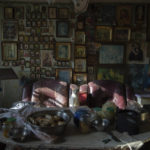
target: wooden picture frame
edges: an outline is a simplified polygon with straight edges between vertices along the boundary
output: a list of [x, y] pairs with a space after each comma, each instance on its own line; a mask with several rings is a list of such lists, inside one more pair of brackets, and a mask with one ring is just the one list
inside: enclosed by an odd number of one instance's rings
[[48, 50], [41, 50], [41, 66], [44, 67], [49, 67], [53, 66], [53, 51], [51, 50], [52, 51]]
[[58, 79], [62, 81], [64, 81], [68, 83], [72, 83], [72, 69], [70, 68], [56, 68], [56, 79]]
[[18, 56], [17, 46], [17, 42], [2, 42], [2, 59], [5, 61], [12, 61], [17, 60]]
[[57, 8], [55, 7], [49, 7], [48, 10], [48, 18], [51, 19], [56, 19], [57, 17]]
[[124, 64], [125, 58], [125, 48], [123, 44], [103, 44], [100, 49], [99, 52], [99, 64]]
[[75, 34], [75, 43], [78, 44], [85, 44], [85, 32], [83, 31], [76, 31]]
[[129, 64], [148, 64], [146, 57], [147, 49], [148, 44], [145, 42], [132, 42], [127, 44], [127, 48], [126, 53], [127, 51], [126, 56], [126, 62]]
[[84, 45], [76, 45], [75, 48], [75, 57], [78, 58], [85, 58], [86, 56], [86, 46]]
[[13, 21], [4, 21], [3, 24], [3, 26], [2, 39], [6, 41], [17, 41], [18, 39], [18, 26], [17, 22]]
[[96, 26], [96, 37], [95, 38], [97, 42], [108, 42], [112, 41], [112, 27], [106, 26]]
[[60, 42], [56, 43], [56, 60], [65, 61], [69, 61], [71, 58], [71, 43], [67, 42]]
[[87, 74], [85, 73], [74, 73], [73, 78], [73, 82], [78, 85], [86, 84], [87, 82]]
[[144, 24], [145, 22], [146, 12], [145, 14], [146, 10], [145, 5], [138, 4], [140, 5], [136, 5], [135, 8], [135, 24]]
[[4, 7], [4, 18], [7, 19], [13, 19], [14, 17], [14, 8], [12, 7]]
[[14, 18], [17, 19], [24, 19], [24, 7], [15, 7], [14, 11], [15, 9], [14, 14]]
[[117, 8], [117, 16], [116, 14], [117, 18], [117, 21], [118, 25], [124, 26], [128, 26], [129, 25], [130, 26], [131, 25], [132, 15], [131, 17], [132, 11], [132, 7], [129, 5], [118, 5]]
[[78, 59], [75, 59], [74, 64], [75, 62], [74, 66], [75, 64], [74, 71], [77, 72], [86, 72], [86, 59], [80, 59], [82, 58]]
[[76, 30], [84, 30], [85, 24], [85, 22], [83, 21], [77, 21], [77, 23], [75, 24], [77, 24], [76, 28], [78, 29]]
[[69, 37], [69, 27], [70, 29], [69, 21], [57, 21], [56, 24], [56, 36], [59, 37]]
[[131, 29], [127, 27], [116, 27], [114, 30], [114, 40], [118, 42], [126, 42], [130, 41], [131, 37]]
[[69, 9], [67, 8], [58, 8], [58, 16], [57, 14], [58, 18], [62, 18], [65, 19], [69, 18]]

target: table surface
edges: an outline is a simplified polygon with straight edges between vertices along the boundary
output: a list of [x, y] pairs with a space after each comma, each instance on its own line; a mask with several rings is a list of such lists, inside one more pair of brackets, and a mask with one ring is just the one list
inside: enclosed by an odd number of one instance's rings
[[[121, 141], [122, 142], [117, 142], [110, 137], [110, 135], [105, 132], [101, 132], [93, 131], [89, 133], [83, 134], [81, 134], [77, 128], [72, 124], [69, 124], [65, 131], [64, 136], [63, 134], [64, 139], [62, 142], [56, 143], [50, 143], [38, 140], [36, 141], [25, 142], [19, 143], [21, 142], [16, 142], [9, 138], [5, 138], [2, 134], [2, 132], [0, 132], [0, 141], [6, 144], [12, 145], [15, 146], [15, 145], [24, 147], [25, 148], [36, 148], [40, 149], [45, 148], [59, 148], [64, 149], [62, 148], [79, 149], [110, 149], [128, 146], [131, 147], [141, 147], [144, 143], [150, 139], [150, 132], [142, 133], [137, 135], [131, 136], [130, 136], [127, 134], [120, 133], [116, 131], [112, 131], [114, 135], [120, 139]], [[103, 141], [103, 140], [108, 138], [111, 139], [106, 145]]]

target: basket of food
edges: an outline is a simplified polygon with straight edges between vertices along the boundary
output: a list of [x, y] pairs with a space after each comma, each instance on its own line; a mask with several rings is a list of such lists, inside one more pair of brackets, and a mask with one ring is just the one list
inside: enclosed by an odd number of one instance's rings
[[64, 134], [62, 133], [66, 130], [65, 129], [71, 118], [71, 117], [68, 113], [64, 111], [52, 110], [43, 110], [45, 111], [41, 111], [35, 112], [31, 114], [27, 117], [27, 122], [32, 128], [37, 129], [48, 134], [53, 135], [59, 135]]

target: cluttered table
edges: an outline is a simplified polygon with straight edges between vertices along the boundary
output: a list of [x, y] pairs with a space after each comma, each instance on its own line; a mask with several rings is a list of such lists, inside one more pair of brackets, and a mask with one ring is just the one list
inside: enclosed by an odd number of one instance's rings
[[105, 149], [116, 149], [127, 148], [127, 147], [131, 149], [131, 148], [135, 148], [137, 149], [141, 147], [144, 143], [150, 140], [150, 132], [148, 132], [132, 136], [130, 136], [127, 134], [123, 134], [116, 131], [112, 131], [113, 135], [119, 139], [120, 139], [120, 142], [114, 140], [108, 133], [104, 132], [99, 132], [95, 131], [88, 133], [84, 134], [79, 132], [79, 131], [74, 125], [70, 123], [67, 128], [64, 134], [54, 143], [49, 143], [39, 140], [34, 140], [23, 142], [17, 142], [11, 139], [12, 138], [7, 138], [2, 135], [2, 132], [0, 132], [0, 142], [7, 144], [7, 145], [18, 146], [25, 148], [29, 148], [44, 149], [54, 148], [59, 149], [74, 149], [72, 150], [79, 149], [97, 149], [101, 150]]
[[[121, 133], [115, 130], [112, 130], [108, 132], [92, 130], [86, 133], [82, 133], [77, 126], [75, 126], [73, 119], [71, 119], [64, 131], [60, 136], [56, 136], [52, 143], [47, 140], [42, 140], [37, 138], [33, 138], [29, 135], [25, 141], [19, 141], [13, 140], [11, 136], [9, 137], [5, 137], [3, 132], [1, 129], [0, 134], [0, 142], [7, 144], [5, 145], [18, 146], [24, 148], [46, 149], [52, 149], [50, 148], [59, 149], [77, 150], [81, 149], [94, 150], [96, 149], [101, 150], [105, 150], [110, 149], [108, 150], [118, 149], [118, 150], [127, 148], [131, 149], [133, 148], [138, 149], [146, 142], [150, 141], [150, 131], [130, 136], [128, 133]], [[53, 136], [51, 136], [47, 138], [53, 138]], [[23, 111], [26, 112], [26, 111], [27, 110]]]

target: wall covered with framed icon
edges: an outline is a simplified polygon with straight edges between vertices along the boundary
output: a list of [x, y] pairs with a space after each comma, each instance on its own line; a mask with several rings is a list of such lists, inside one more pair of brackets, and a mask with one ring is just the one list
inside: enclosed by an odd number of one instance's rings
[[[70, 3], [49, 5], [45, 3], [20, 3], [14, 2], [13, 6], [4, 4], [0, 6], [2, 11], [0, 26], [1, 26], [1, 51], [0, 55], [2, 59], [2, 66], [12, 67], [17, 70], [24, 71], [29, 73], [31, 78], [37, 79], [44, 78], [58, 78], [67, 81], [68, 83], [73, 82], [79, 84], [86, 83], [93, 80], [108, 79], [116, 80], [122, 82], [127, 82], [129, 71], [132, 65], [142, 65], [149, 64], [150, 54], [149, 50], [150, 44], [150, 5], [145, 3], [122, 4], [120, 3], [90, 3], [86, 12], [76, 15], [74, 8]], [[123, 67], [126, 71], [118, 71]], [[129, 74], [133, 77], [133, 72]], [[134, 83], [135, 88], [139, 88]], [[65, 72], [66, 76], [63, 75]]]

